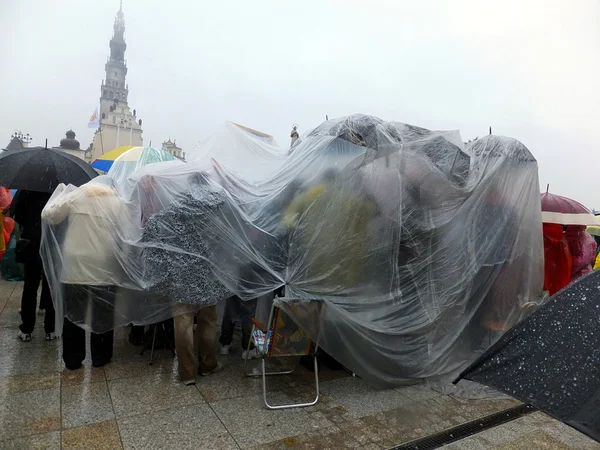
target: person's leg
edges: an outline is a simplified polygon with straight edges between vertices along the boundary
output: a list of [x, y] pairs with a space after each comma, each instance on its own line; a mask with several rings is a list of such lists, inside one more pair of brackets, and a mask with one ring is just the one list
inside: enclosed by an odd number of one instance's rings
[[248, 351], [248, 346], [250, 342], [253, 325], [252, 319], [256, 316], [257, 304], [257, 299], [241, 302], [240, 309], [242, 313], [241, 321], [242, 335], [242, 339], [241, 343], [242, 347], [242, 359], [251, 359], [259, 357], [258, 351], [253, 347]]
[[131, 344], [135, 346], [140, 346], [144, 344], [144, 338], [145, 328], [144, 326], [140, 326], [132, 325], [130, 330], [128, 339]]
[[42, 276], [42, 289], [40, 303], [41, 305], [45, 305], [45, 309], [46, 311], [44, 319], [44, 325], [46, 336], [50, 335], [50, 338], [53, 338], [53, 334], [55, 331], [55, 311], [54, 306], [52, 300], [51, 292], [46, 278], [44, 274]]
[[26, 263], [24, 267], [24, 285], [21, 303], [21, 313], [22, 323], [19, 328], [22, 333], [27, 334], [31, 334], [35, 326], [36, 318], [37, 294], [42, 276], [43, 267], [41, 261], [36, 260], [31, 262]]
[[241, 325], [242, 331], [242, 349], [246, 350], [249, 342], [253, 324], [252, 320], [256, 315], [257, 309], [258, 299], [255, 299], [244, 301], [238, 298], [239, 304], [238, 308], [240, 312]]
[[243, 351], [247, 351], [251, 336], [253, 324], [252, 319], [245, 319], [241, 321], [242, 329], [242, 343], [241, 341], [242, 349]]
[[193, 331], [194, 316], [194, 312], [188, 312], [174, 316], [174, 328], [176, 352], [178, 363], [178, 373], [182, 381], [186, 384], [190, 384], [195, 382], [197, 364], [194, 349], [194, 329]]
[[216, 357], [217, 343], [216, 331], [217, 327], [217, 314], [216, 305], [212, 305], [201, 309], [198, 314], [198, 338], [199, 342], [198, 347], [199, 373], [205, 375], [218, 371], [221, 367]]
[[92, 363], [93, 367], [101, 367], [107, 364], [111, 361], [113, 353], [113, 347], [114, 331], [112, 328], [114, 321], [114, 309], [116, 289], [112, 287], [89, 287], [91, 290], [89, 298], [90, 306], [92, 309], [92, 328], [101, 329], [109, 329], [109, 331], [102, 333], [91, 333], [90, 345], [91, 349]]
[[219, 339], [219, 343], [222, 345], [221, 352], [223, 354], [228, 354], [229, 347], [233, 341], [233, 337], [235, 326], [235, 324], [232, 319], [231, 311], [233, 299], [235, 297], [231, 297], [226, 300], [226, 303], [224, 313], [221, 326], [221, 331]]
[[63, 360], [67, 369], [71, 370], [75, 370], [81, 367], [82, 363], [85, 358], [85, 331], [81, 328], [74, 324], [68, 319], [68, 318], [64, 317], [62, 341], [63, 349]]
[[92, 365], [95, 367], [102, 367], [111, 361], [113, 352], [114, 329], [109, 331], [104, 333], [91, 333], [90, 340], [90, 346], [92, 357]]
[[52, 303], [52, 300], [50, 296], [50, 298], [46, 298], [42, 295], [40, 298], [39, 305], [39, 310], [42, 311], [47, 311], [50, 307]]

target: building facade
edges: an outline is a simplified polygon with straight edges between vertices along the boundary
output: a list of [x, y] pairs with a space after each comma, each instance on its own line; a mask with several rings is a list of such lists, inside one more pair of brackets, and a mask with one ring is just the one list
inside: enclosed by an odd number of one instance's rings
[[128, 101], [128, 85], [126, 81], [127, 69], [125, 54], [127, 46], [124, 38], [125, 28], [124, 15], [121, 6], [117, 14], [113, 28], [113, 35], [110, 41], [110, 55], [105, 65], [105, 79], [101, 82], [100, 93], [100, 126], [94, 136], [91, 159], [92, 161], [111, 150], [124, 145], [143, 146], [142, 129], [142, 120], [138, 117], [135, 109], [131, 110]]
[[64, 151], [64, 152], [77, 157], [83, 160], [89, 164], [91, 163], [91, 149], [82, 149], [79, 142], [76, 138], [76, 133], [72, 130], [68, 130], [65, 137], [60, 142], [60, 147], [53, 147], [54, 149]]
[[170, 139], [167, 141], [162, 143], [162, 149], [167, 152], [176, 157], [184, 161], [185, 161], [185, 152], [183, 152], [181, 148], [177, 146], [175, 141], [172, 142]]

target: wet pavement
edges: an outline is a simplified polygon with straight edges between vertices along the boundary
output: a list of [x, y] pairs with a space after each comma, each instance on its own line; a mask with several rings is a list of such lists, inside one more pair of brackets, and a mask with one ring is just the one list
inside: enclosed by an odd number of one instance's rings
[[[420, 386], [383, 390], [374, 388], [346, 373], [324, 369], [321, 373], [321, 399], [316, 407], [281, 411], [268, 411], [263, 407], [260, 380], [242, 377], [241, 351], [220, 358], [226, 367], [222, 373], [199, 379], [195, 386], [185, 387], [177, 378], [175, 361], [169, 351], [156, 352], [154, 365], [148, 365], [149, 354], [140, 355], [140, 349], [129, 345], [125, 328], [116, 331], [113, 362], [97, 370], [86, 360], [84, 368], [74, 372], [65, 370], [61, 358], [60, 341], [45, 342], [42, 326], [38, 323], [31, 342], [23, 343], [16, 338], [22, 284], [0, 282], [0, 449], [288, 449], [383, 449], [456, 426], [516, 405], [514, 400], [478, 400], [460, 401]], [[537, 412], [444, 447], [450, 449], [600, 449], [600, 445], [562, 424]], [[313, 394], [313, 374], [300, 367], [295, 374], [268, 379], [269, 398], [274, 402], [309, 400]]]

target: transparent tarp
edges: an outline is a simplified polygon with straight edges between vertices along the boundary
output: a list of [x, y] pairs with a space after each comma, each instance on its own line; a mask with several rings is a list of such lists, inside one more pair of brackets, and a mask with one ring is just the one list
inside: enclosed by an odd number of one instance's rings
[[[543, 278], [543, 246], [537, 163], [526, 147], [514, 139], [494, 136], [479, 138], [466, 150], [458, 132], [438, 132], [359, 115], [325, 122], [296, 141], [291, 152], [230, 123], [188, 161], [140, 162], [134, 171], [119, 172], [117, 163], [109, 173], [80, 188], [59, 187], [44, 211], [44, 239], [41, 251], [59, 317], [63, 316], [98, 333], [130, 323], [149, 324], [179, 312], [211, 305], [234, 293], [247, 302], [285, 286], [285, 311], [324, 349], [356, 374], [376, 384], [389, 385], [439, 377], [462, 368], [523, 316], [523, 306], [541, 301]], [[88, 295], [69, 295], [73, 285]]]

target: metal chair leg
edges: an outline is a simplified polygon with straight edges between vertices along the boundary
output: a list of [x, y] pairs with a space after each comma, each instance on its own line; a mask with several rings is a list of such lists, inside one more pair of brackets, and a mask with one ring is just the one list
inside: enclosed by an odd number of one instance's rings
[[269, 404], [267, 398], [266, 379], [267, 375], [266, 369], [265, 358], [262, 358], [262, 376], [263, 398], [266, 407], [271, 410], [289, 409], [292, 408], [308, 407], [316, 405], [318, 403], [320, 395], [320, 391], [318, 369], [318, 363], [316, 353], [314, 357], [315, 381], [316, 395], [314, 400], [310, 402], [293, 404], [273, 405]]
[[153, 340], [152, 339], [151, 353], [150, 358], [149, 365], [153, 365], [153, 357], [155, 346], [155, 342], [157, 330], [157, 325], [154, 325]]
[[[253, 324], [251, 331], [250, 337], [246, 351], [246, 355], [248, 355], [248, 353], [252, 344], [252, 343], [255, 327]], [[252, 376], [252, 374], [247, 374], [246, 369], [248, 358], [244, 358], [243, 372], [243, 376]]]
[[164, 334], [165, 340], [169, 349], [174, 357], [176, 356], [175, 347], [174, 341], [173, 343], [168, 334], [166, 326], [163, 322], [162, 327], [162, 329]]

